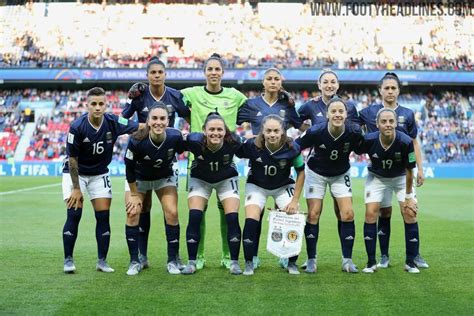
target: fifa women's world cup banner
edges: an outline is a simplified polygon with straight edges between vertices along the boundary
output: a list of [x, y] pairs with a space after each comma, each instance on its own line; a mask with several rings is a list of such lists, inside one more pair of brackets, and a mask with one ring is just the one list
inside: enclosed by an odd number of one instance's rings
[[276, 256], [282, 258], [289, 258], [298, 255], [301, 251], [304, 234], [305, 219], [305, 215], [301, 214], [287, 214], [281, 211], [274, 210], [269, 212], [269, 225], [267, 241], [267, 250]]

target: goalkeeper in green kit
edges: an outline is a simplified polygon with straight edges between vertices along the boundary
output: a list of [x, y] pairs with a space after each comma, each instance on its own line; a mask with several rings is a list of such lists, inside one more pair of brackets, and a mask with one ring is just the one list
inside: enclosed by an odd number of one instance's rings
[[[181, 90], [184, 103], [191, 109], [190, 126], [190, 132], [202, 132], [202, 127], [206, 118], [210, 112], [216, 111], [220, 114], [231, 131], [235, 131], [238, 112], [241, 106], [246, 102], [247, 98], [240, 92], [233, 88], [222, 87], [221, 82], [224, 71], [224, 63], [218, 54], [214, 54], [205, 62], [204, 69], [206, 80], [206, 86], [195, 86]], [[218, 207], [220, 215], [222, 246], [222, 258], [221, 265], [230, 268], [230, 254], [227, 242], [227, 226], [223, 207], [218, 200]], [[196, 269], [202, 269], [205, 264], [204, 252], [205, 224], [205, 216], [203, 216], [201, 227], [201, 241], [199, 247], [196, 265]], [[147, 87], [143, 84], [139, 83], [134, 85], [131, 89], [135, 95], [139, 95]], [[193, 156], [190, 154], [188, 160], [188, 169], [193, 160]]]

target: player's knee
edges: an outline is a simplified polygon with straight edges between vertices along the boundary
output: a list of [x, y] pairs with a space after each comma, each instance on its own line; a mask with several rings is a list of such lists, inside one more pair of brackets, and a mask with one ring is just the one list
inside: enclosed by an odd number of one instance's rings
[[408, 224], [415, 223], [417, 220], [416, 213], [406, 208], [405, 207], [402, 211], [402, 215], [405, 223], [410, 223]]
[[387, 218], [387, 217], [391, 217], [392, 211], [392, 207], [385, 207], [380, 209], [380, 217]]
[[319, 212], [308, 212], [307, 219], [308, 222], [312, 224], [317, 224], [319, 220], [320, 214]]
[[365, 218], [365, 222], [369, 224], [372, 224], [377, 222], [378, 213], [374, 211], [370, 210], [366, 210]]
[[177, 209], [167, 209], [169, 210], [165, 210], [165, 215], [166, 223], [173, 226], [178, 224], [178, 213]]
[[341, 212], [340, 217], [341, 220], [344, 221], [353, 221], [354, 219], [354, 213], [352, 209], [351, 209], [343, 212]]
[[128, 213], [127, 216], [127, 225], [131, 226], [135, 226], [139, 224], [139, 214], [133, 214], [133, 215]]

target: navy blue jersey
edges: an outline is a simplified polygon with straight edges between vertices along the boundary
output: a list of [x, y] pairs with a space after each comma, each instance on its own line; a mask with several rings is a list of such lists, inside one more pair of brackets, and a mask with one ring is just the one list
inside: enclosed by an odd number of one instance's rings
[[139, 123], [145, 123], [149, 112], [149, 109], [154, 102], [160, 101], [167, 105], [169, 116], [169, 126], [173, 128], [175, 121], [175, 113], [184, 118], [190, 116], [189, 108], [186, 106], [182, 100], [183, 97], [180, 91], [169, 87], [165, 86], [165, 91], [159, 100], [157, 99], [151, 94], [149, 86], [138, 98], [132, 100], [128, 99], [126, 104], [122, 112], [122, 116], [126, 118], [131, 118], [136, 111]]
[[165, 132], [166, 136], [165, 140], [159, 144], [155, 144], [152, 140], [150, 135], [142, 140], [138, 140], [132, 137], [130, 138], [125, 156], [126, 174], [128, 182], [134, 182], [137, 180], [151, 181], [169, 177], [173, 174], [172, 165], [176, 153], [182, 153], [184, 149], [184, 143], [182, 135], [179, 130], [172, 128], [167, 128]]
[[230, 144], [225, 142], [221, 148], [214, 152], [208, 149], [204, 144], [204, 135], [201, 133], [190, 133], [187, 137], [185, 143], [185, 148], [194, 154], [194, 159], [191, 165], [191, 171], [190, 176], [211, 183], [215, 183], [238, 175], [237, 169], [233, 161], [233, 156], [240, 147], [241, 145], [240, 139], [236, 136], [234, 137], [235, 143]]
[[407, 135], [401, 132], [397, 131], [394, 141], [387, 149], [383, 148], [380, 139], [380, 131], [365, 135], [363, 144], [357, 152], [358, 154], [365, 153], [369, 155], [371, 162], [368, 167], [368, 170], [382, 177], [392, 178], [406, 174], [406, 169], [413, 169], [416, 165], [416, 158], [412, 139]]
[[[318, 124], [323, 123], [327, 121], [327, 106], [321, 97], [318, 101], [312, 99], [303, 104], [298, 110], [298, 114], [303, 121], [310, 119], [312, 126]], [[350, 101], [346, 101], [347, 109], [347, 120], [360, 125], [357, 110], [353, 101], [349, 100]]]
[[313, 147], [312, 151], [307, 161], [308, 167], [317, 174], [324, 176], [336, 176], [344, 174], [350, 168], [349, 157], [350, 153], [361, 145], [363, 138], [361, 129], [359, 125], [350, 123], [346, 124], [344, 132], [339, 137], [335, 138], [331, 135], [328, 129], [328, 122], [320, 124], [314, 125], [294, 141], [299, 144], [302, 149]]
[[[417, 129], [416, 122], [414, 116], [414, 112], [410, 109], [399, 105], [394, 109], [396, 113], [398, 118], [397, 127], [396, 129], [408, 135], [413, 139], [417, 137], [418, 130]], [[368, 133], [379, 131], [376, 125], [376, 116], [379, 110], [383, 108], [383, 104], [374, 104], [360, 111], [359, 114], [360, 119], [363, 125], [365, 125]]]
[[268, 104], [262, 96], [259, 96], [248, 100], [240, 109], [238, 113], [237, 124], [241, 124], [247, 122], [251, 124], [252, 131], [254, 135], [257, 135], [260, 131], [263, 118], [271, 114], [277, 115], [283, 118], [285, 122], [285, 129], [287, 129], [291, 126], [298, 128], [302, 125], [302, 121], [294, 107], [289, 106], [287, 100], [277, 100], [273, 105]]
[[293, 142], [291, 149], [286, 142], [280, 149], [272, 153], [268, 148], [260, 149], [255, 146], [255, 139], [248, 139], [241, 147], [237, 153], [237, 157], [249, 159], [250, 170], [249, 171], [247, 181], [265, 189], [271, 190], [279, 188], [289, 184], [294, 183], [294, 181], [291, 177], [291, 167], [294, 167], [297, 172], [304, 170], [304, 164], [299, 145]]
[[[100, 127], [97, 130], [89, 121], [87, 112], [71, 123], [67, 141], [66, 150], [68, 157], [78, 157], [79, 171], [79, 175], [100, 175], [108, 172], [108, 166], [112, 159], [114, 144], [117, 139], [120, 135], [132, 133], [138, 129], [138, 123], [113, 114], [105, 113]], [[69, 173], [69, 167], [67, 162], [64, 167], [63, 172]]]

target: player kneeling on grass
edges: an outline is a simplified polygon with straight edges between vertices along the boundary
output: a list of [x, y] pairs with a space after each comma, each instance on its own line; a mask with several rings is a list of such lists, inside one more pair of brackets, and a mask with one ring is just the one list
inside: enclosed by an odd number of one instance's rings
[[95, 269], [105, 272], [115, 272], [105, 260], [109, 249], [111, 231], [109, 222], [112, 193], [108, 167], [112, 159], [114, 144], [119, 135], [132, 133], [138, 129], [138, 123], [105, 112], [107, 108], [105, 92], [102, 88], [96, 87], [87, 92], [87, 106], [88, 112], [72, 122], [68, 135], [66, 149], [68, 157], [63, 169], [62, 187], [63, 191], [63, 197], [67, 205], [67, 218], [63, 230], [63, 242], [65, 259], [64, 264], [64, 272], [73, 273], [76, 269], [73, 260], [73, 251], [77, 236], [79, 223], [82, 215], [83, 199], [83, 192], [87, 192], [95, 211], [96, 223], [96, 236], [98, 251], [98, 262]]
[[131, 196], [127, 205], [126, 238], [130, 255], [130, 263], [127, 275], [137, 275], [141, 269], [138, 247], [139, 231], [139, 216], [148, 191], [154, 191], [161, 203], [165, 219], [165, 228], [168, 254], [167, 269], [170, 274], [180, 274], [178, 259], [179, 255], [179, 242], [180, 230], [178, 218], [178, 206], [177, 183], [178, 179], [173, 169], [173, 164], [175, 153], [182, 153], [184, 148], [183, 136], [179, 130], [172, 128], [168, 128], [168, 111], [166, 105], [161, 102], [156, 102], [150, 107], [146, 124], [146, 128], [133, 134], [129, 142], [125, 156], [126, 174], [130, 189]]
[[[253, 257], [257, 254], [254, 243], [258, 240], [259, 222], [268, 197], [273, 197], [278, 208], [290, 214], [294, 214], [298, 212], [299, 207], [298, 203], [304, 181], [304, 163], [300, 151], [299, 146], [286, 136], [285, 123], [280, 116], [272, 114], [265, 117], [262, 122], [262, 127], [257, 137], [246, 141], [236, 155], [242, 158], [248, 158], [250, 162], [250, 171], [247, 179], [245, 205], [246, 219], [243, 234], [243, 244], [245, 259], [245, 266], [244, 275], [254, 275]], [[289, 274], [299, 274], [296, 263], [297, 256], [289, 258], [288, 270]], [[290, 175], [292, 166], [297, 170], [296, 186]]]
[[359, 146], [363, 138], [360, 126], [346, 121], [347, 115], [347, 106], [343, 100], [337, 97], [330, 100], [327, 106], [327, 122], [315, 125], [305, 132], [295, 141], [303, 149], [312, 147], [312, 152], [308, 159], [305, 171], [305, 196], [307, 200], [308, 210], [307, 222], [305, 228], [305, 234], [307, 246], [308, 259], [305, 272], [312, 273], [317, 272], [316, 255], [316, 249], [319, 232], [319, 220], [322, 209], [322, 204], [327, 185], [338, 205], [341, 216], [341, 228], [340, 241], [342, 248], [342, 270], [346, 272], [355, 273], [359, 271], [352, 261], [352, 253], [355, 236], [354, 213], [352, 205], [352, 195], [349, 154]]
[[408, 135], [396, 130], [397, 116], [394, 110], [387, 108], [382, 108], [377, 113], [376, 120], [379, 131], [365, 135], [363, 144], [357, 153], [368, 153], [371, 163], [368, 168], [369, 172], [365, 186], [365, 195], [366, 211], [364, 229], [364, 238], [368, 259], [367, 265], [362, 271], [366, 273], [374, 273], [377, 267], [376, 261], [377, 219], [384, 196], [387, 192], [395, 192], [405, 224], [405, 235], [406, 253], [405, 270], [411, 273], [420, 273], [414, 261], [419, 251], [419, 233], [417, 221], [417, 206], [413, 191], [413, 170], [417, 164], [412, 140]]
[[183, 269], [182, 274], [193, 274], [196, 270], [197, 253], [201, 237], [200, 229], [203, 213], [214, 188], [218, 198], [223, 204], [228, 229], [226, 234], [231, 257], [230, 274], [242, 274], [238, 261], [240, 248], [241, 232], [238, 217], [238, 212], [240, 204], [238, 172], [233, 161], [234, 155], [241, 145], [239, 138], [230, 132], [222, 117], [216, 112], [211, 112], [204, 121], [203, 133], [190, 133], [185, 142], [186, 149], [193, 154], [195, 158], [191, 166], [188, 193], [189, 219], [186, 236], [189, 260], [188, 265]]

